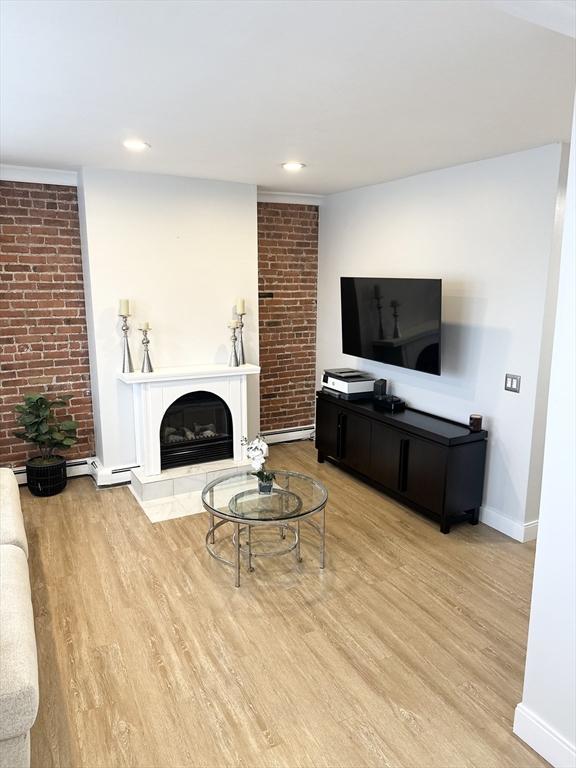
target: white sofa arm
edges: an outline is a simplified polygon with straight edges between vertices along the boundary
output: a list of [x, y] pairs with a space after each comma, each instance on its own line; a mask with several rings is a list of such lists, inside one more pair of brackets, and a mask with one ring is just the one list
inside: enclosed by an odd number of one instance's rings
[[20, 547], [28, 557], [28, 548], [20, 501], [19, 489], [16, 477], [10, 468], [0, 468], [0, 544], [12, 544]]
[[27, 558], [20, 547], [9, 544], [0, 545], [0, 752], [2, 748], [1, 741], [22, 736], [28, 732], [36, 719], [39, 700], [37, 655]]

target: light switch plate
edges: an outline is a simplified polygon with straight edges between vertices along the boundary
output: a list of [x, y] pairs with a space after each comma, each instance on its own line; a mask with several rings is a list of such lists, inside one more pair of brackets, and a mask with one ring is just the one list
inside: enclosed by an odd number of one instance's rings
[[505, 390], [510, 391], [515, 393], [519, 393], [520, 387], [521, 377], [518, 375], [506, 373], [505, 378]]

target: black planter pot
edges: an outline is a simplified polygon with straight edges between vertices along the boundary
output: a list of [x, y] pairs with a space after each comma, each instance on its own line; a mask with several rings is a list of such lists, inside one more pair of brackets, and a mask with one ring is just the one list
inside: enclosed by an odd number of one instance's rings
[[53, 462], [48, 464], [44, 463], [40, 463], [38, 458], [29, 459], [26, 463], [27, 487], [34, 496], [43, 497], [53, 496], [63, 491], [67, 483], [66, 460], [62, 457], [56, 455]]

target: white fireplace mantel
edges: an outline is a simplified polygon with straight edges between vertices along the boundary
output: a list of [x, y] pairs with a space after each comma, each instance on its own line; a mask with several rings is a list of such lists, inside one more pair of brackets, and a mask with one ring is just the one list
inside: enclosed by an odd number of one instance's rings
[[117, 378], [125, 384], [132, 386], [136, 432], [136, 448], [137, 460], [145, 476], [159, 475], [161, 471], [159, 432], [162, 419], [167, 409], [174, 401], [186, 394], [197, 391], [208, 391], [220, 397], [228, 406], [231, 412], [233, 428], [233, 458], [237, 461], [243, 460], [243, 450], [241, 444], [241, 437], [247, 435], [247, 376], [258, 374], [261, 367], [250, 364], [234, 367], [214, 364], [162, 369], [149, 373], [120, 373]]
[[223, 364], [203, 365], [159, 369], [150, 373], [135, 372], [118, 374], [119, 380], [127, 384], [145, 384], [170, 381], [219, 377], [241, 377], [252, 374], [260, 373], [260, 367], [252, 364], [247, 364], [235, 367], [231, 367]]

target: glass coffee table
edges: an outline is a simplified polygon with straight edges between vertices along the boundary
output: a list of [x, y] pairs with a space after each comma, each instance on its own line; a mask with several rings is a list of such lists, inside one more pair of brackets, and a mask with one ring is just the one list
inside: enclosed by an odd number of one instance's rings
[[[324, 569], [325, 557], [325, 511], [328, 495], [324, 486], [318, 481], [301, 473], [286, 471], [274, 471], [275, 477], [272, 493], [259, 493], [257, 478], [250, 472], [235, 473], [210, 482], [202, 491], [202, 503], [209, 516], [209, 527], [206, 537], [206, 547], [212, 557], [233, 567], [235, 571], [235, 586], [240, 587], [241, 558], [245, 556], [249, 572], [253, 571], [254, 558], [278, 556], [294, 551], [297, 562], [301, 562], [300, 545], [300, 528], [302, 520], [317, 531], [320, 538], [319, 552], [320, 568]], [[216, 539], [215, 532], [226, 524], [233, 524], [231, 538], [234, 551], [234, 560], [227, 559], [216, 551], [216, 547], [231, 536]], [[278, 539], [263, 541], [252, 535], [252, 529], [265, 526], [278, 528]], [[319, 520], [312, 520], [312, 516], [318, 516]]]

